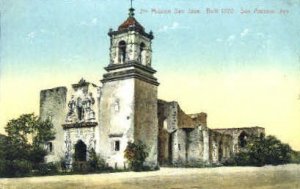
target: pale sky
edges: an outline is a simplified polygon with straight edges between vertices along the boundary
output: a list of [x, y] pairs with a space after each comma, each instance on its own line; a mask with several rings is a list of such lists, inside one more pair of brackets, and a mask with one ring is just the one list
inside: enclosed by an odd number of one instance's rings
[[[207, 112], [208, 122], [210, 128], [261, 126], [266, 128], [266, 133], [276, 136], [284, 142], [288, 143], [296, 150], [300, 150], [300, 10], [300, 0], [173, 0], [134, 0], [133, 4], [136, 10], [136, 18], [148, 31], [152, 30], [155, 37], [153, 41], [153, 68], [158, 71], [156, 76], [161, 84], [159, 88], [159, 98], [178, 101], [185, 113]], [[24, 113], [39, 112], [39, 91], [43, 89], [69, 85], [79, 81], [81, 77], [100, 85], [99, 81], [109, 60], [109, 38], [107, 34], [109, 28], [116, 29], [127, 17], [130, 0], [0, 0], [1, 16], [1, 54], [0, 77], [0, 132], [4, 132], [3, 128], [8, 121]], [[218, 13], [207, 13], [208, 10], [218, 9]], [[241, 10], [249, 10], [250, 14], [240, 14]], [[231, 14], [226, 13], [220, 9], [229, 9]], [[197, 10], [190, 14], [189, 10]], [[186, 11], [179, 14], [178, 10]]]

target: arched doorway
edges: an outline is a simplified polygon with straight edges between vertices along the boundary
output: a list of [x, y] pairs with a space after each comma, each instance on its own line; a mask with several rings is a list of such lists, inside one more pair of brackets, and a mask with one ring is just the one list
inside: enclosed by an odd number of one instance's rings
[[247, 133], [243, 131], [239, 136], [239, 146], [240, 148], [244, 148], [247, 144], [247, 140], [248, 134]]
[[87, 148], [85, 143], [81, 140], [79, 140], [75, 145], [75, 161], [86, 161], [87, 159]]

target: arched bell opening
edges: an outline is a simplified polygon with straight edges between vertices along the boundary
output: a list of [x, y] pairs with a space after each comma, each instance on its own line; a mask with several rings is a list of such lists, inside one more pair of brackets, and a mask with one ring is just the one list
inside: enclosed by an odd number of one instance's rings
[[126, 42], [122, 40], [123, 41], [120, 41], [118, 45], [119, 57], [119, 62], [121, 63], [125, 63], [126, 57]]

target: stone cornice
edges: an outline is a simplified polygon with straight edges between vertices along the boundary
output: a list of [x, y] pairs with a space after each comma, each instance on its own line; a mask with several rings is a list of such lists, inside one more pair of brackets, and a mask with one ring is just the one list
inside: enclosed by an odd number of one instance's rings
[[142, 31], [135, 27], [130, 27], [132, 28], [122, 30], [120, 31], [112, 31], [112, 30], [108, 32], [108, 34], [110, 37], [114, 35], [117, 35], [130, 32], [131, 31], [135, 31], [144, 36], [150, 39], [150, 40], [154, 39], [153, 33], [151, 31], [149, 34], [143, 31]]
[[123, 136], [123, 133], [119, 133], [121, 134], [109, 134], [109, 136], [110, 138], [121, 137]]
[[112, 81], [123, 80], [131, 78], [136, 78], [151, 84], [158, 86], [159, 84], [156, 78], [150, 75], [146, 75], [146, 74], [142, 72], [137, 69], [129, 69], [131, 70], [126, 70], [117, 72], [109, 73], [103, 75], [103, 80], [102, 78], [101, 82], [104, 83]]
[[96, 122], [79, 122], [75, 123], [68, 123], [62, 124], [63, 129], [78, 128], [84, 128], [91, 127], [95, 127], [99, 124]]
[[111, 64], [104, 68], [107, 71], [111, 71], [123, 68], [130, 68], [128, 67], [138, 68], [144, 71], [148, 72], [152, 74], [157, 73], [155, 72], [157, 71], [152, 68], [148, 66], [145, 66], [141, 64], [136, 61], [129, 61], [123, 64]]
[[255, 129], [266, 129], [264, 127], [254, 126], [252, 127], [243, 127], [229, 128], [212, 128], [211, 130], [219, 131], [226, 130], [240, 130]]

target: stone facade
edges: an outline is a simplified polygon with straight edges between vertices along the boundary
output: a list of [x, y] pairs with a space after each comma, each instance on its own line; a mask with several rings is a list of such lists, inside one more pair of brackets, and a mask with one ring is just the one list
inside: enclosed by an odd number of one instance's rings
[[[110, 167], [117, 168], [128, 168], [128, 162], [123, 156], [128, 142], [141, 141], [146, 144], [149, 155], [144, 164], [153, 167], [160, 165], [174, 165], [187, 164], [196, 165], [200, 163], [220, 163], [239, 151], [245, 144], [247, 137], [264, 133], [264, 129], [259, 127], [247, 128], [219, 129], [209, 129], [207, 125], [207, 113], [186, 114], [175, 101], [169, 102], [157, 99], [157, 93], [159, 84], [154, 75], [156, 71], [152, 67], [152, 42], [153, 36], [152, 32], [147, 33], [141, 24], [134, 18], [133, 9], [130, 9], [130, 14], [126, 21], [120, 25], [116, 31], [110, 29], [108, 34], [110, 38], [110, 60], [99, 86], [81, 79], [78, 83], [72, 85], [68, 91], [66, 87], [60, 87], [41, 91], [40, 100], [40, 115], [43, 119], [50, 118], [55, 126], [56, 139], [48, 144], [50, 153], [47, 157], [47, 161], [57, 161], [62, 158], [66, 159], [70, 166], [75, 161], [86, 161], [89, 157], [89, 153], [92, 149], [103, 158]], [[81, 156], [76, 157], [80, 150]]]
[[[78, 142], [83, 142], [86, 146], [86, 150], [87, 152], [94, 149], [96, 153], [99, 153], [99, 129], [98, 125], [99, 95], [99, 88], [97, 85], [87, 82], [82, 78], [77, 84], [73, 84], [68, 98], [67, 109], [67, 113], [65, 117], [64, 123], [61, 125], [64, 132], [64, 144], [63, 149], [64, 153], [64, 157], [69, 165], [73, 164], [74, 157], [73, 159], [76, 149], [75, 147]], [[86, 159], [88, 159], [88, 152], [86, 155]]]

